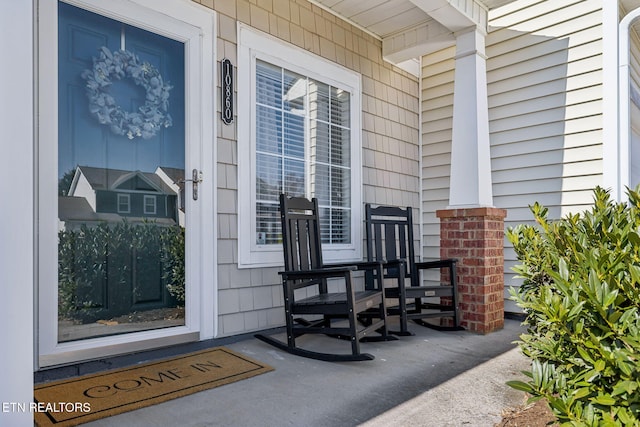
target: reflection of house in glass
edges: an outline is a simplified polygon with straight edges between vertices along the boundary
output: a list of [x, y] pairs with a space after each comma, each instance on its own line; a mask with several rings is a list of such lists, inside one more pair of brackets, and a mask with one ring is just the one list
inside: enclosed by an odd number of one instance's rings
[[151, 221], [163, 225], [184, 225], [184, 173], [182, 169], [158, 167], [154, 173], [135, 171], [78, 166], [66, 196], [59, 197], [58, 215], [61, 229], [74, 229], [83, 224], [96, 224], [102, 222], [121, 222], [124, 218], [129, 222]]

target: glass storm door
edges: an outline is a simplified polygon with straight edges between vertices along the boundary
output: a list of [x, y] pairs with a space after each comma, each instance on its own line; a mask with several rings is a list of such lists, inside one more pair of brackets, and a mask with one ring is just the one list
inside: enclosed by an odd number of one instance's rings
[[59, 3], [58, 73], [59, 103], [58, 141], [58, 218], [60, 222], [58, 249], [58, 341], [62, 342], [184, 324], [184, 180], [185, 176], [184, 81], [184, 47], [181, 43], [64, 3]]
[[187, 230], [197, 197], [192, 180], [198, 180], [199, 168], [190, 169], [186, 126], [186, 43], [62, 2], [57, 2], [57, 159], [51, 159], [57, 174], [40, 178], [41, 194], [54, 187], [47, 179], [56, 179], [57, 195], [56, 265], [55, 304], [41, 301], [40, 316], [55, 310], [55, 328], [41, 324], [41, 333], [55, 335], [55, 342], [48, 346], [64, 353], [64, 348], [87, 348], [139, 340], [134, 335], [154, 331], [156, 340], [186, 325], [189, 314], [186, 256], [190, 234]]

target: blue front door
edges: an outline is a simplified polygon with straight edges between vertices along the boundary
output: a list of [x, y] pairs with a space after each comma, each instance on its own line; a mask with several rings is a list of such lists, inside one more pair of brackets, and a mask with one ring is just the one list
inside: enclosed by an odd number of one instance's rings
[[[58, 296], [59, 342], [184, 324], [184, 313], [180, 311], [184, 305], [184, 205], [183, 194], [185, 159], [185, 47], [182, 43], [59, 1], [58, 42], [58, 218], [60, 224], [58, 238]], [[82, 327], [97, 323], [113, 327], [95, 332], [96, 328]]]

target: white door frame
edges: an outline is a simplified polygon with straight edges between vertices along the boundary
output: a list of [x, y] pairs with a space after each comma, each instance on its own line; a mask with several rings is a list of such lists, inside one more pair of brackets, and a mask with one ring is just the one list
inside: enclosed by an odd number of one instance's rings
[[37, 219], [39, 237], [37, 251], [37, 294], [39, 298], [36, 313], [38, 328], [36, 340], [37, 351], [36, 368], [136, 351], [215, 337], [217, 329], [217, 293], [215, 169], [215, 70], [215, 12], [195, 4], [189, 0], [63, 0], [68, 3], [185, 43], [185, 96], [186, 146], [185, 171], [195, 168], [203, 172], [203, 180], [199, 185], [199, 198], [194, 202], [191, 196], [191, 187], [187, 185], [187, 240], [186, 259], [187, 293], [185, 326], [62, 343], [57, 342], [57, 225], [56, 205], [58, 112], [57, 63], [58, 49], [57, 0], [39, 0], [37, 30], [37, 141], [36, 145]]
[[[33, 27], [34, 6], [31, 1], [8, 2], [0, 2], [0, 27], [6, 36], [0, 39], [0, 52], [5, 58], [12, 57], [11, 66], [0, 67], [0, 91], [3, 101], [0, 107], [0, 138], [4, 152], [0, 159], [0, 193], [10, 208], [4, 209], [0, 223], [0, 235], [3, 239], [3, 253], [0, 259], [0, 269], [3, 273], [3, 296], [0, 300], [0, 322], [3, 326], [0, 338], [6, 344], [2, 354], [0, 398], [1, 402], [33, 402], [33, 373], [34, 293], [33, 284], [35, 272], [34, 255], [34, 206], [33, 187], [34, 162], [33, 151], [34, 125], [33, 93], [34, 88]], [[33, 426], [33, 415], [27, 410], [1, 413], [2, 424]]]

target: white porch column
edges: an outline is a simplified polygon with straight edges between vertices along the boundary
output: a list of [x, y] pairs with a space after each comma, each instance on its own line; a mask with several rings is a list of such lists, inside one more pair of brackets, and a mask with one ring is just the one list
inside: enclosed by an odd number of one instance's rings
[[488, 207], [493, 206], [490, 155], [485, 44], [485, 32], [476, 26], [456, 35], [455, 75], [450, 183], [449, 207]]

